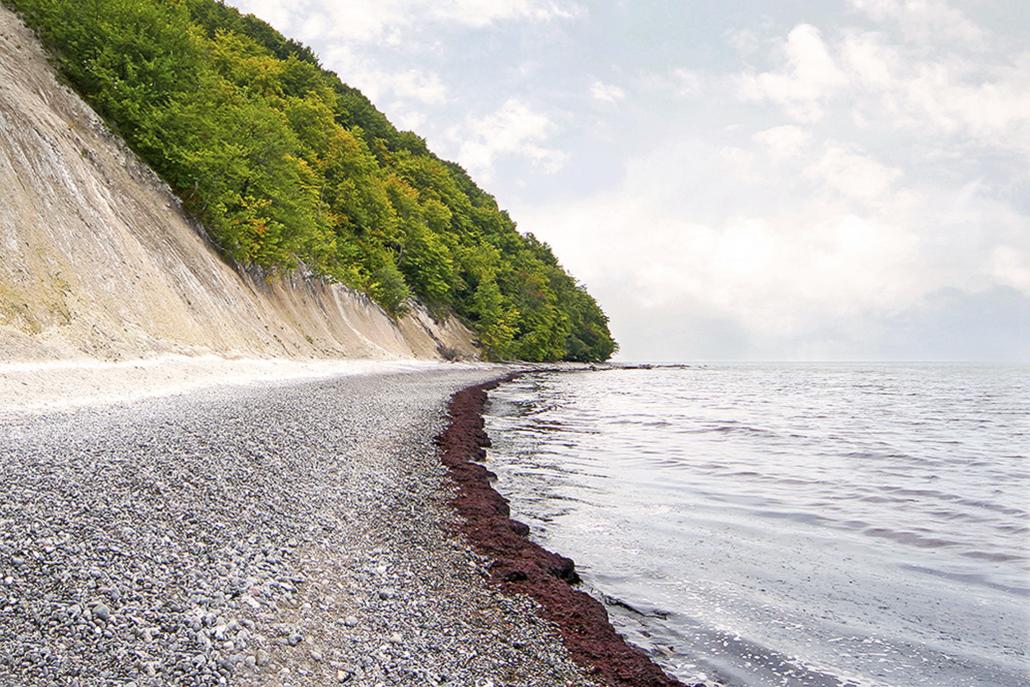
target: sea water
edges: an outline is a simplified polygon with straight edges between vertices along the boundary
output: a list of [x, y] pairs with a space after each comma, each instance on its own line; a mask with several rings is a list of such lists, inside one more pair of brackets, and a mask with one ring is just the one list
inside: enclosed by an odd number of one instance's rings
[[585, 590], [604, 601], [617, 628], [679, 678], [713, 685], [1030, 686], [1030, 367], [947, 365], [769, 364], [534, 374], [491, 391], [486, 425], [493, 442], [487, 465], [499, 475], [497, 488], [512, 501], [513, 516], [531, 525], [534, 540], [577, 561]]

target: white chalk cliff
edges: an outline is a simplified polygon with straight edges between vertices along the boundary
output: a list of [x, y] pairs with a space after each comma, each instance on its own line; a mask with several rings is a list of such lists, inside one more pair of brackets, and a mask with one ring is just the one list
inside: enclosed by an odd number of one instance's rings
[[38, 41], [11, 11], [0, 8], [0, 360], [39, 360], [82, 357], [124, 359], [167, 353], [314, 358], [435, 358], [445, 354], [476, 355], [472, 332], [452, 318], [438, 323], [419, 307], [396, 321], [361, 293], [300, 274], [269, 277], [242, 271], [227, 263], [183, 211], [173, 193], [122, 142], [78, 96], [59, 81]]

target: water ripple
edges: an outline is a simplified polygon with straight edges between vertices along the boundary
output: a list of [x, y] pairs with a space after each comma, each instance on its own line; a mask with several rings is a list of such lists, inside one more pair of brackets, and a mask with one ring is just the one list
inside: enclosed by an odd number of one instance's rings
[[488, 457], [515, 512], [545, 544], [576, 559], [591, 590], [605, 600], [618, 627], [684, 679], [717, 685], [1020, 686], [1030, 684], [1027, 639], [1030, 617], [1030, 369], [963, 366], [755, 365], [535, 376], [494, 391], [487, 427], [495, 444]]

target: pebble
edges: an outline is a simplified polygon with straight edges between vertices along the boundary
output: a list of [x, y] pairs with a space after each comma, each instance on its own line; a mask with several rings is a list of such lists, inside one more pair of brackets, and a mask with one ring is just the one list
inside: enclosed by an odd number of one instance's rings
[[91, 612], [94, 619], [106, 623], [110, 621], [111, 615], [111, 611], [104, 603], [98, 603], [91, 608]]
[[455, 537], [447, 480], [432, 439], [441, 429], [446, 399], [457, 389], [493, 376], [497, 372], [456, 367], [438, 371], [210, 389], [173, 397], [30, 416], [0, 416], [0, 580], [0, 685], [103, 687], [185, 685], [204, 687], [263, 684], [419, 687], [430, 684], [485, 685], [505, 674], [505, 685], [583, 687], [593, 684], [570, 662], [554, 631], [537, 619], [529, 599], [503, 596], [484, 579], [487, 562]]

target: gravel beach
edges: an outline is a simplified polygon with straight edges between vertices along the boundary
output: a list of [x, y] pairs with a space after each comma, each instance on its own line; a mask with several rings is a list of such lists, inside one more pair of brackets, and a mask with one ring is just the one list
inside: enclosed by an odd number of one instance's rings
[[504, 595], [488, 582], [485, 564], [457, 534], [448, 500], [453, 492], [432, 440], [442, 430], [447, 400], [456, 390], [497, 376], [497, 372], [461, 368], [243, 387], [218, 387], [178, 396], [34, 415], [8, 413], [0, 417], [0, 682], [7, 685], [495, 685], [588, 685], [563, 648], [553, 626], [537, 618], [528, 597]]

